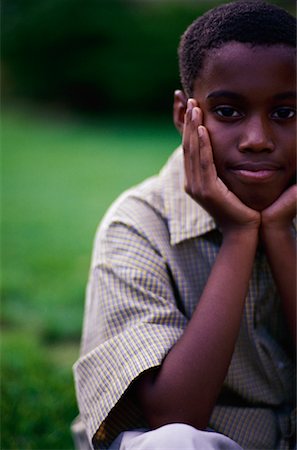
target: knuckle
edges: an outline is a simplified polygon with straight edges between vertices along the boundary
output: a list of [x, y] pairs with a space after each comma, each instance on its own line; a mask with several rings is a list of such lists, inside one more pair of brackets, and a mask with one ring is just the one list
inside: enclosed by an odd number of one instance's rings
[[200, 162], [200, 167], [203, 172], [205, 172], [209, 169], [209, 165], [208, 161], [201, 159]]
[[188, 154], [189, 150], [189, 144], [187, 140], [185, 138], [182, 144], [182, 146], [184, 153], [185, 157]]

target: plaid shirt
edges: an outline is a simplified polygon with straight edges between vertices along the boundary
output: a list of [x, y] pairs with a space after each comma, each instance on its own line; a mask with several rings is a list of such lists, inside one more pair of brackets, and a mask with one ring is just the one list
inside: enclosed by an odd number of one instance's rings
[[[121, 431], [146, 426], [145, 419], [129, 394], [129, 385], [143, 371], [159, 365], [183, 332], [200, 298], [221, 244], [221, 234], [212, 218], [184, 192], [184, 181], [182, 152], [180, 147], [172, 156], [159, 175], [124, 193], [111, 208], [104, 219], [96, 236], [87, 294], [81, 356], [74, 367], [77, 394], [81, 417], [96, 448], [105, 449]], [[210, 420], [209, 426], [235, 440], [244, 448], [261, 449], [289, 448], [289, 442], [294, 434], [294, 374], [293, 351], [276, 288], [265, 256], [259, 247], [256, 255], [240, 331], [231, 363], [219, 398]]]

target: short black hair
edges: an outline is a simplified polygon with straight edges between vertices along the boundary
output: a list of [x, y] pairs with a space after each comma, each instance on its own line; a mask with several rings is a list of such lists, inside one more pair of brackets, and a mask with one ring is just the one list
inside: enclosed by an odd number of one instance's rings
[[204, 59], [206, 55], [210, 50], [221, 47], [225, 43], [233, 41], [254, 45], [286, 45], [292, 47], [296, 47], [296, 19], [289, 13], [285, 10], [275, 5], [269, 4], [262, 0], [239, 0], [213, 8], [197, 19], [190, 25], [182, 36], [178, 50], [180, 75], [183, 89], [187, 96], [193, 96], [194, 83], [202, 68]]

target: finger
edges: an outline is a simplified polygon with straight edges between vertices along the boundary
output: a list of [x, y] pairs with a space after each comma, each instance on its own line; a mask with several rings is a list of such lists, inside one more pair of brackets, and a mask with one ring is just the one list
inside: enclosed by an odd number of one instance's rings
[[200, 184], [200, 155], [199, 144], [198, 127], [201, 122], [202, 118], [202, 114], [200, 108], [196, 107], [192, 111], [191, 132], [190, 137], [189, 158], [191, 187], [191, 191], [192, 195], [196, 195], [198, 192]]
[[183, 136], [182, 144], [184, 153], [184, 158], [185, 180], [185, 189], [187, 193], [191, 182], [190, 178], [191, 178], [190, 152], [190, 144], [192, 129], [192, 113], [193, 109], [196, 104], [195, 100], [189, 99], [188, 101], [186, 114], [185, 115], [184, 125]]
[[203, 125], [199, 125], [198, 129], [199, 141], [199, 154], [200, 174], [203, 184], [209, 185], [217, 179], [217, 174], [214, 162], [212, 148], [209, 135], [207, 130]]
[[192, 115], [192, 111], [194, 106], [192, 99], [188, 99], [186, 113], [185, 112], [184, 123], [183, 134], [182, 141], [182, 145], [184, 149], [189, 150], [190, 127]]

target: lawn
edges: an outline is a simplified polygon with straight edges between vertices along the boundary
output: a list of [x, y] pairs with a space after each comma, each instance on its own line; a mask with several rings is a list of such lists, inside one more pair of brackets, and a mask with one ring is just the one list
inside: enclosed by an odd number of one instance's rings
[[1, 409], [1, 449], [73, 449], [69, 426], [77, 412], [71, 366], [78, 356], [83, 310], [85, 285], [87, 278], [93, 238], [97, 225], [109, 204], [125, 189], [158, 171], [171, 152], [179, 143], [179, 137], [170, 121], [170, 111], [167, 119], [94, 118], [90, 120], [49, 114], [44, 111], [7, 109], [2, 114], [1, 151], [2, 155], [1, 246], [2, 268], [1, 337], [2, 402]]

